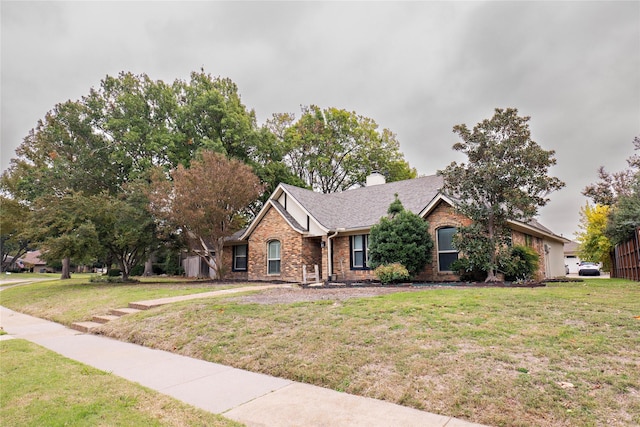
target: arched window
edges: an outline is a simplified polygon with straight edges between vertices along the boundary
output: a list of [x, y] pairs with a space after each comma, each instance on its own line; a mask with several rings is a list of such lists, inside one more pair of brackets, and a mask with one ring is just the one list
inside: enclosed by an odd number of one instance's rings
[[453, 245], [453, 237], [458, 230], [454, 227], [442, 227], [437, 230], [437, 240], [438, 262], [438, 270], [442, 272], [451, 271], [451, 263], [458, 259], [458, 252]]
[[273, 240], [268, 243], [268, 255], [267, 259], [268, 267], [268, 274], [280, 274], [281, 268], [281, 243], [277, 240]]

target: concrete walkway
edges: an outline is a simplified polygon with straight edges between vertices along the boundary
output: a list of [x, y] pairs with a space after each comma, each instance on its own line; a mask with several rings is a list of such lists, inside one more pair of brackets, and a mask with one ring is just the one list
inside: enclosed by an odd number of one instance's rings
[[94, 335], [84, 334], [55, 323], [19, 313], [0, 306], [0, 326], [10, 335], [0, 336], [0, 339], [21, 338], [31, 341], [69, 358], [111, 373], [210, 412], [216, 413], [250, 426], [367, 426], [476, 427], [481, 425], [452, 418], [429, 413], [378, 400], [353, 395], [242, 370]]

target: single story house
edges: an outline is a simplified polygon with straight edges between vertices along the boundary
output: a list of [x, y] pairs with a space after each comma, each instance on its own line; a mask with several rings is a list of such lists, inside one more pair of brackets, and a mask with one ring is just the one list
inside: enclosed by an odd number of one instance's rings
[[38, 273], [53, 272], [53, 269], [48, 267], [46, 262], [40, 258], [41, 254], [41, 250], [36, 250], [34, 251], [28, 251], [22, 258], [23, 266], [31, 272]]
[[[366, 186], [337, 193], [324, 194], [286, 184], [280, 184], [248, 227], [228, 240], [223, 255], [227, 278], [241, 280], [275, 280], [289, 282], [302, 282], [304, 270], [310, 275], [317, 269], [320, 281], [353, 281], [375, 279], [373, 271], [368, 264], [368, 237], [371, 227], [384, 217], [396, 193], [405, 208], [428, 220], [430, 234], [434, 242], [432, 260], [415, 280], [436, 282], [457, 280], [458, 276], [451, 271], [450, 264], [459, 257], [452, 245], [452, 237], [458, 227], [469, 225], [471, 220], [455, 211], [454, 202], [440, 192], [443, 182], [442, 177], [434, 175], [396, 182], [386, 183], [382, 175], [374, 173], [368, 177]], [[533, 219], [529, 223], [510, 221], [513, 244], [525, 244], [534, 248], [540, 255], [538, 279], [565, 276], [563, 245], [568, 240], [555, 234]]]

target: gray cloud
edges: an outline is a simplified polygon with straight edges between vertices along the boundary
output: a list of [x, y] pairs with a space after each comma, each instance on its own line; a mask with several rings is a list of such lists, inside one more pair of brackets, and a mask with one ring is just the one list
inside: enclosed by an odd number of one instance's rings
[[571, 237], [577, 229], [579, 209], [587, 200], [579, 193], [584, 186], [596, 180], [596, 170], [601, 164], [614, 171], [626, 167], [625, 159], [632, 154], [632, 140], [640, 131], [640, 4], [635, 2], [241, 2], [1, 2], [1, 116], [2, 170], [6, 168], [15, 148], [31, 128], [58, 102], [82, 97], [104, 77], [123, 71], [148, 74], [151, 78], [172, 81], [202, 67], [209, 73], [230, 78], [238, 84], [244, 104], [254, 109], [261, 122], [275, 112], [299, 112], [300, 104], [341, 107], [369, 117], [397, 134], [406, 157], [421, 174], [430, 174], [454, 161], [465, 160], [450, 149], [457, 137], [451, 131], [454, 124], [465, 123], [470, 127], [493, 114], [494, 107], [517, 107], [521, 114], [531, 116], [532, 137], [546, 149], [555, 149], [558, 164], [551, 172], [568, 183], [566, 188], [551, 196], [552, 202], [541, 211], [541, 221], [553, 230]]

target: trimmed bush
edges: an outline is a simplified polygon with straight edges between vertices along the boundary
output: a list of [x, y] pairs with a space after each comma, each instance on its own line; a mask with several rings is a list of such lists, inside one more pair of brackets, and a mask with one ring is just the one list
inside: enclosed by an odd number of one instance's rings
[[391, 264], [378, 266], [374, 271], [374, 273], [379, 280], [384, 284], [396, 283], [405, 281], [409, 279], [410, 275], [406, 267], [401, 264], [397, 263], [393, 263]]
[[398, 263], [408, 270], [410, 277], [414, 277], [430, 262], [433, 245], [428, 229], [428, 223], [417, 215], [404, 209], [396, 194], [395, 199], [389, 207], [388, 212], [389, 216], [381, 218], [380, 222], [372, 227], [369, 238], [369, 265], [374, 268], [383, 265]]

